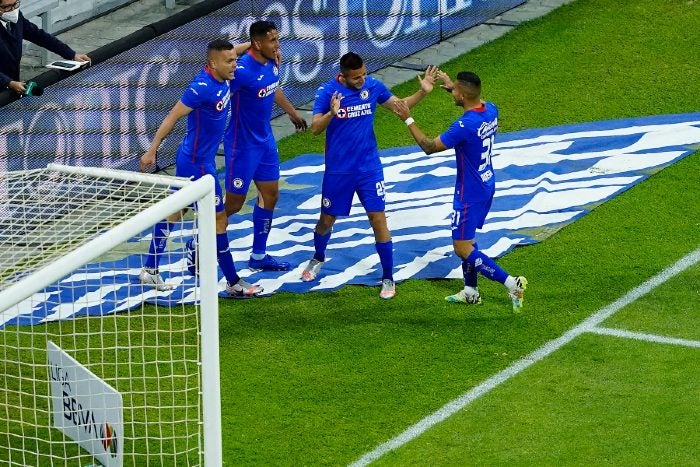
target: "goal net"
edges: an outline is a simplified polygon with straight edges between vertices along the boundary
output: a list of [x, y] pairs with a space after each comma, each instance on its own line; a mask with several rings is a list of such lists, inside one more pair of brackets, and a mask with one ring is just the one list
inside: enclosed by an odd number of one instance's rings
[[[218, 288], [215, 243], [214, 179], [210, 175], [194, 182], [178, 178], [105, 169], [50, 166], [42, 170], [0, 173], [0, 343], [2, 384], [0, 388], [0, 465], [33, 466], [58, 465], [207, 465], [221, 465], [221, 437], [218, 346]], [[175, 225], [161, 263], [168, 264], [168, 280], [176, 285], [192, 282], [183, 253], [185, 241], [197, 231], [199, 283], [193, 286], [187, 304], [158, 305], [152, 298], [167, 296], [169, 292], [140, 284], [139, 274], [148, 252], [153, 224], [194, 204], [185, 217]], [[99, 305], [106, 300], [119, 300], [120, 305], [102, 313]]]

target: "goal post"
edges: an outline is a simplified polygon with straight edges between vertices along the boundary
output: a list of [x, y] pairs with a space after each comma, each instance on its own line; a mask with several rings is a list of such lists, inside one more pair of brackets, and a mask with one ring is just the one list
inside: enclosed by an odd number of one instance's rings
[[[0, 465], [86, 465], [96, 461], [108, 465], [99, 455], [116, 465], [194, 465], [217, 466], [222, 465], [219, 373], [218, 286], [216, 251], [214, 178], [210, 175], [194, 180], [100, 168], [51, 165], [47, 169], [0, 173], [0, 343], [3, 361], [0, 368], [5, 383], [0, 396], [0, 446]], [[156, 223], [195, 204], [192, 216], [176, 225], [180, 241], [163, 253], [176, 285], [190, 284], [194, 305], [180, 303], [167, 305], [147, 304], [145, 298], [169, 294], [140, 284], [134, 258], [142, 263], [147, 254], [151, 230]], [[123, 427], [100, 419], [102, 399], [94, 394], [68, 395], [70, 387], [100, 387], [102, 383], [119, 394], [123, 404]], [[195, 233], [199, 276], [196, 285], [185, 266], [182, 239]], [[99, 300], [125, 293], [134, 297], [120, 298], [127, 312], [100, 314]], [[59, 429], [55, 408], [74, 425], [75, 433]], [[109, 454], [89, 452], [84, 438], [90, 437]], [[70, 381], [70, 375], [88, 375], [101, 383]], [[38, 323], [26, 324], [21, 318], [44, 313]], [[55, 363], [62, 351], [66, 357]]]

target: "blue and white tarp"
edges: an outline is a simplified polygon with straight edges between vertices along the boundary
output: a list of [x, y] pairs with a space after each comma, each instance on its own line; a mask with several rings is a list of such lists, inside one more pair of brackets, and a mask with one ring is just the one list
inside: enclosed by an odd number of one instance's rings
[[[492, 257], [499, 257], [516, 246], [539, 242], [600, 204], [700, 148], [700, 113], [694, 113], [582, 124], [524, 131], [499, 135], [494, 150], [493, 162], [497, 179], [496, 196], [483, 230], [476, 234], [480, 248]], [[321, 182], [324, 168], [322, 155], [312, 154], [298, 157], [282, 165], [281, 194], [268, 244], [268, 253], [292, 263], [295, 267], [289, 272], [252, 272], [246, 268], [252, 241], [252, 214], [232, 216], [229, 234], [234, 259], [241, 275], [264, 286], [266, 293], [285, 291], [301, 293], [334, 289], [347, 284], [377, 285], [381, 277], [381, 270], [372, 232], [363, 209], [356, 199], [349, 217], [337, 219], [327, 252], [327, 260], [316, 282], [304, 283], [298, 277], [313, 253], [313, 229], [319, 215]], [[415, 146], [381, 151], [387, 189], [387, 215], [394, 246], [395, 279], [399, 281], [410, 278], [462, 278], [460, 262], [452, 252], [450, 225], [451, 204], [456, 169], [453, 150], [427, 156]], [[165, 280], [177, 286], [174, 290], [159, 292], [138, 285], [138, 273], [143, 261], [143, 255], [130, 255], [114, 263], [114, 274], [94, 266], [95, 273], [77, 273], [26, 301], [24, 306], [3, 314], [1, 323], [31, 324], [78, 315], [110, 313], [134, 308], [144, 301], [166, 305], [192, 302], [196, 296], [196, 279], [186, 274], [181, 250], [159, 265]], [[182, 245], [193, 233], [190, 229], [171, 233], [171, 242]], [[144, 233], [143, 250], [147, 248], [150, 233]]]

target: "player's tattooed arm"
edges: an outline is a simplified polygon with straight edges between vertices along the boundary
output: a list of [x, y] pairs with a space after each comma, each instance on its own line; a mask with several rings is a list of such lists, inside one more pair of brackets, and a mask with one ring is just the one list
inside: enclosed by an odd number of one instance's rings
[[427, 136], [423, 135], [423, 138], [416, 141], [421, 148], [426, 154], [431, 154], [438, 151], [436, 141], [427, 137]]
[[399, 100], [395, 105], [393, 111], [407, 126], [412, 136], [416, 142], [426, 154], [430, 154], [447, 149], [442, 142], [439, 136], [433, 139], [426, 136], [411, 116], [408, 104], [404, 101]]

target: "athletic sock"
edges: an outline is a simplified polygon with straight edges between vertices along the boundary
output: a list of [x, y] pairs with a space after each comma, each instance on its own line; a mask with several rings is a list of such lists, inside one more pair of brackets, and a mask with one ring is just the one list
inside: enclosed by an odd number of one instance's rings
[[160, 257], [163, 253], [166, 247], [169, 234], [172, 227], [173, 223], [166, 221], [161, 221], [154, 225], [152, 239], [149, 248], [149, 252], [146, 258], [144, 266], [149, 269], [153, 269], [157, 270], [159, 265]]
[[253, 229], [254, 227], [253, 238], [252, 257], [255, 259], [263, 259], [266, 253], [266, 247], [269, 234], [271, 227], [273, 215], [273, 211], [261, 207], [256, 204], [253, 213]]
[[495, 261], [477, 249], [474, 249], [466, 260], [474, 266], [477, 271], [489, 279], [502, 283], [505, 283], [506, 278], [508, 277], [508, 273], [501, 268]]
[[325, 252], [329, 241], [331, 236], [331, 231], [323, 235], [318, 233], [314, 230], [314, 243], [315, 253], [313, 257], [315, 259], [318, 261], [323, 262], [325, 261]]
[[[478, 283], [478, 272], [472, 263], [468, 262], [467, 260], [463, 260], [462, 265], [463, 275], [465, 287], [470, 287], [476, 290]], [[478, 245], [474, 242], [474, 249], [478, 249]]]
[[382, 280], [387, 279], [393, 280], [393, 244], [391, 240], [390, 241], [381, 243], [377, 242], [375, 245], [379, 256], [383, 271]]
[[229, 241], [226, 233], [216, 234], [217, 252], [217, 261], [226, 279], [230, 284], [234, 284], [238, 282], [240, 278], [237, 273], [229, 247]]

